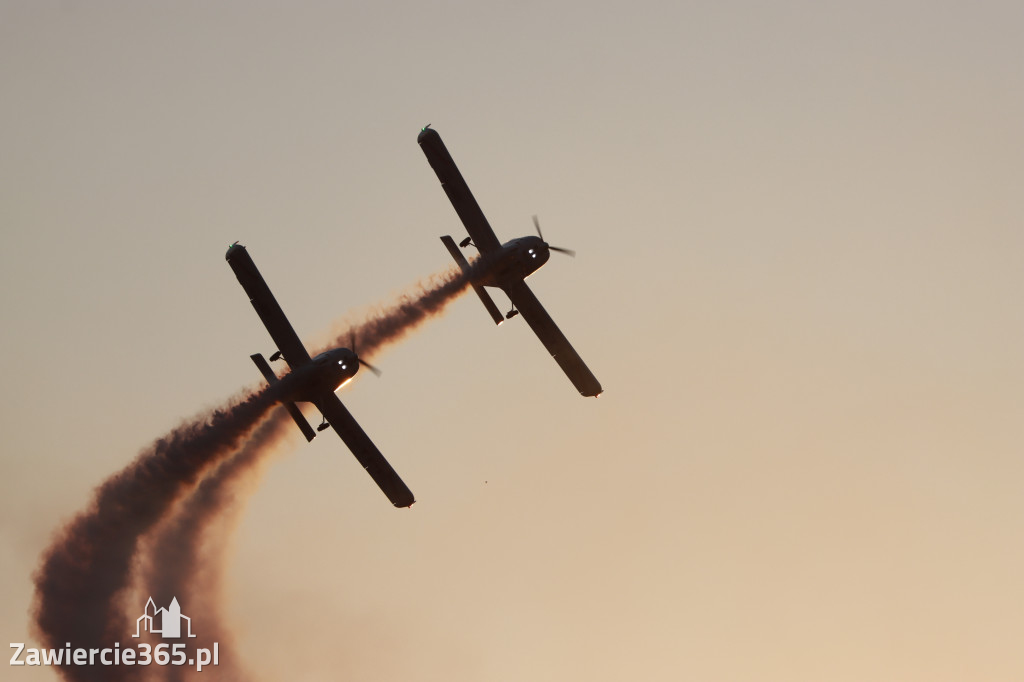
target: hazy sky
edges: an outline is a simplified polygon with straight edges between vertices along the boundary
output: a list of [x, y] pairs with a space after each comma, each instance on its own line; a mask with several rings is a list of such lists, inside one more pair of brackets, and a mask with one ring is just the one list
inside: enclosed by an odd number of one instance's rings
[[[269, 467], [236, 532], [227, 611], [241, 656], [260, 680], [618, 681], [622, 679], [717, 682], [1024, 680], [1024, 8], [1020, 2], [414, 3], [0, 1], [0, 354], [6, 361], [0, 418], [0, 642], [27, 641], [34, 568], [53, 531], [86, 504], [94, 487], [181, 420], [261, 379], [247, 355], [274, 349], [222, 255], [232, 241], [245, 243], [301, 337], [320, 341], [339, 319], [382, 301], [451, 262], [438, 236], [465, 234], [415, 139], [426, 122], [438, 129], [501, 240], [528, 234], [536, 212], [551, 243], [579, 251], [575, 261], [555, 255], [530, 284], [606, 388], [600, 401], [580, 398], [520, 319], [496, 329], [475, 297], [464, 298], [419, 334], [374, 359], [385, 375], [360, 377], [339, 395], [418, 496], [412, 510], [394, 510], [336, 437], [290, 448]], [[6, 668], [4, 680], [54, 680], [52, 669]]]

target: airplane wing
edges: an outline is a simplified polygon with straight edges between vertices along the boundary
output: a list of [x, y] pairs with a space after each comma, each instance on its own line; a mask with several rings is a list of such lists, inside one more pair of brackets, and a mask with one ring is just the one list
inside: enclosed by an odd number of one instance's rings
[[395, 507], [410, 507], [415, 501], [413, 494], [401, 479], [335, 394], [327, 393], [313, 401], [316, 406], [349, 448], [360, 463], [390, 500]]
[[236, 243], [229, 248], [225, 257], [248, 296], [254, 308], [270, 334], [273, 340], [291, 368], [310, 362], [310, 357], [244, 246]]
[[499, 250], [501, 245], [440, 137], [436, 131], [428, 127], [423, 129], [418, 136], [418, 142], [441, 183], [443, 188], [475, 245], [482, 254]]
[[504, 288], [507, 295], [545, 347], [582, 395], [587, 396], [599, 396], [603, 391], [601, 385], [563, 334], [525, 282], [520, 281]]

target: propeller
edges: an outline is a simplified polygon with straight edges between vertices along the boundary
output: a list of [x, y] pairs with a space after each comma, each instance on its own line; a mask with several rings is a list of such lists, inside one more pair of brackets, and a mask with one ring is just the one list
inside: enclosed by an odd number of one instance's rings
[[[544, 242], [550, 250], [559, 252], [567, 255], [574, 258], [576, 254], [575, 250], [552, 246]], [[534, 214], [533, 220], [538, 236], [543, 240], [543, 235], [539, 223], [538, 217]]]
[[365, 367], [377, 376], [379, 377], [383, 374], [381, 370], [368, 362], [360, 358], [356, 350], [356, 336], [354, 330], [351, 335], [351, 344], [350, 348], [361, 366]]

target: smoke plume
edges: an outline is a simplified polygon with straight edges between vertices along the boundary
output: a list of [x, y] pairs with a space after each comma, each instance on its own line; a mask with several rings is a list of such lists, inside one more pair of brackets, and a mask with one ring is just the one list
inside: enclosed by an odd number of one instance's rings
[[[159, 525], [143, 545], [146, 593], [152, 596], [157, 604], [168, 604], [175, 597], [185, 606], [194, 622], [203, 624], [194, 637], [171, 641], [185, 644], [188, 657], [193, 659], [196, 647], [211, 650], [214, 642], [220, 643], [220, 659], [217, 675], [220, 680], [247, 680], [240, 661], [235, 657], [230, 635], [221, 618], [223, 567], [229, 553], [229, 538], [239, 520], [249, 493], [254, 490], [271, 455], [281, 450], [282, 445], [298, 433], [286, 411], [278, 406], [254, 430], [246, 443], [233, 455], [221, 463], [202, 480], [191, 495], [179, 502], [171, 516]], [[202, 675], [189, 666], [169, 666], [150, 670], [155, 678], [175, 682]]]
[[[204, 472], [237, 449], [240, 443], [271, 407], [274, 399], [265, 391], [246, 395], [193, 421], [184, 423], [140, 453], [132, 463], [99, 486], [90, 505], [59, 532], [57, 538], [44, 555], [35, 579], [36, 589], [35, 621], [45, 647], [63, 648], [68, 641], [75, 648], [108, 648], [131, 632], [122, 601], [132, 577], [133, 560], [140, 537], [152, 528], [184, 493], [191, 489]], [[61, 669], [66, 680], [123, 680], [133, 669], [121, 666], [66, 666]]]
[[449, 270], [432, 276], [409, 292], [400, 295], [397, 301], [390, 303], [374, 312], [365, 320], [336, 335], [331, 347], [353, 345], [360, 356], [368, 358], [385, 346], [395, 343], [429, 319], [443, 312], [446, 306], [468, 288], [471, 275], [460, 271], [457, 266], [452, 266]]
[[[202, 625], [202, 641], [223, 641], [227, 638], [218, 613], [224, 555], [207, 540], [224, 539], [234, 524], [218, 525], [226, 511], [239, 511], [244, 482], [256, 479], [260, 465], [288, 431], [290, 421], [281, 409], [268, 414], [276, 399], [270, 390], [242, 395], [225, 406], [185, 423], [143, 450], [131, 464], [99, 485], [89, 506], [58, 532], [34, 578], [36, 587], [35, 624], [44, 647], [58, 649], [70, 642], [73, 648], [108, 648], [132, 632], [124, 601], [139, 565], [149, 567], [146, 582], [158, 603], [167, 604], [174, 595], [185, 600]], [[354, 331], [361, 355], [367, 356], [396, 341], [441, 311], [468, 287], [469, 276], [453, 269], [436, 276], [338, 337], [335, 345], [347, 345]], [[140, 672], [126, 666], [61, 666], [60, 671], [67, 682], [98, 680], [117, 682]], [[236, 666], [223, 666], [217, 676], [241, 675]], [[183, 668], [165, 667], [174, 680]], [[149, 534], [149, 542], [142, 548], [139, 541]]]

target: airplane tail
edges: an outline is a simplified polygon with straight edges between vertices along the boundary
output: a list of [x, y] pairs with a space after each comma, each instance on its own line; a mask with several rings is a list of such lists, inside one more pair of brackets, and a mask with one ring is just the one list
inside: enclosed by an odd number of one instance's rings
[[[496, 324], [500, 325], [505, 319], [495, 304], [490, 296], [483, 287], [475, 283], [471, 282], [472, 287], [489, 313]], [[449, 235], [441, 236], [441, 240], [464, 273], [470, 272], [470, 267], [467, 261], [454, 241]]]
[[[293, 419], [298, 427], [305, 437], [307, 441], [311, 441], [315, 438], [316, 433], [310, 425], [295, 403], [290, 401], [286, 402], [282, 400], [282, 404]], [[257, 353], [249, 356], [271, 386], [277, 384], [279, 380], [263, 356]]]

